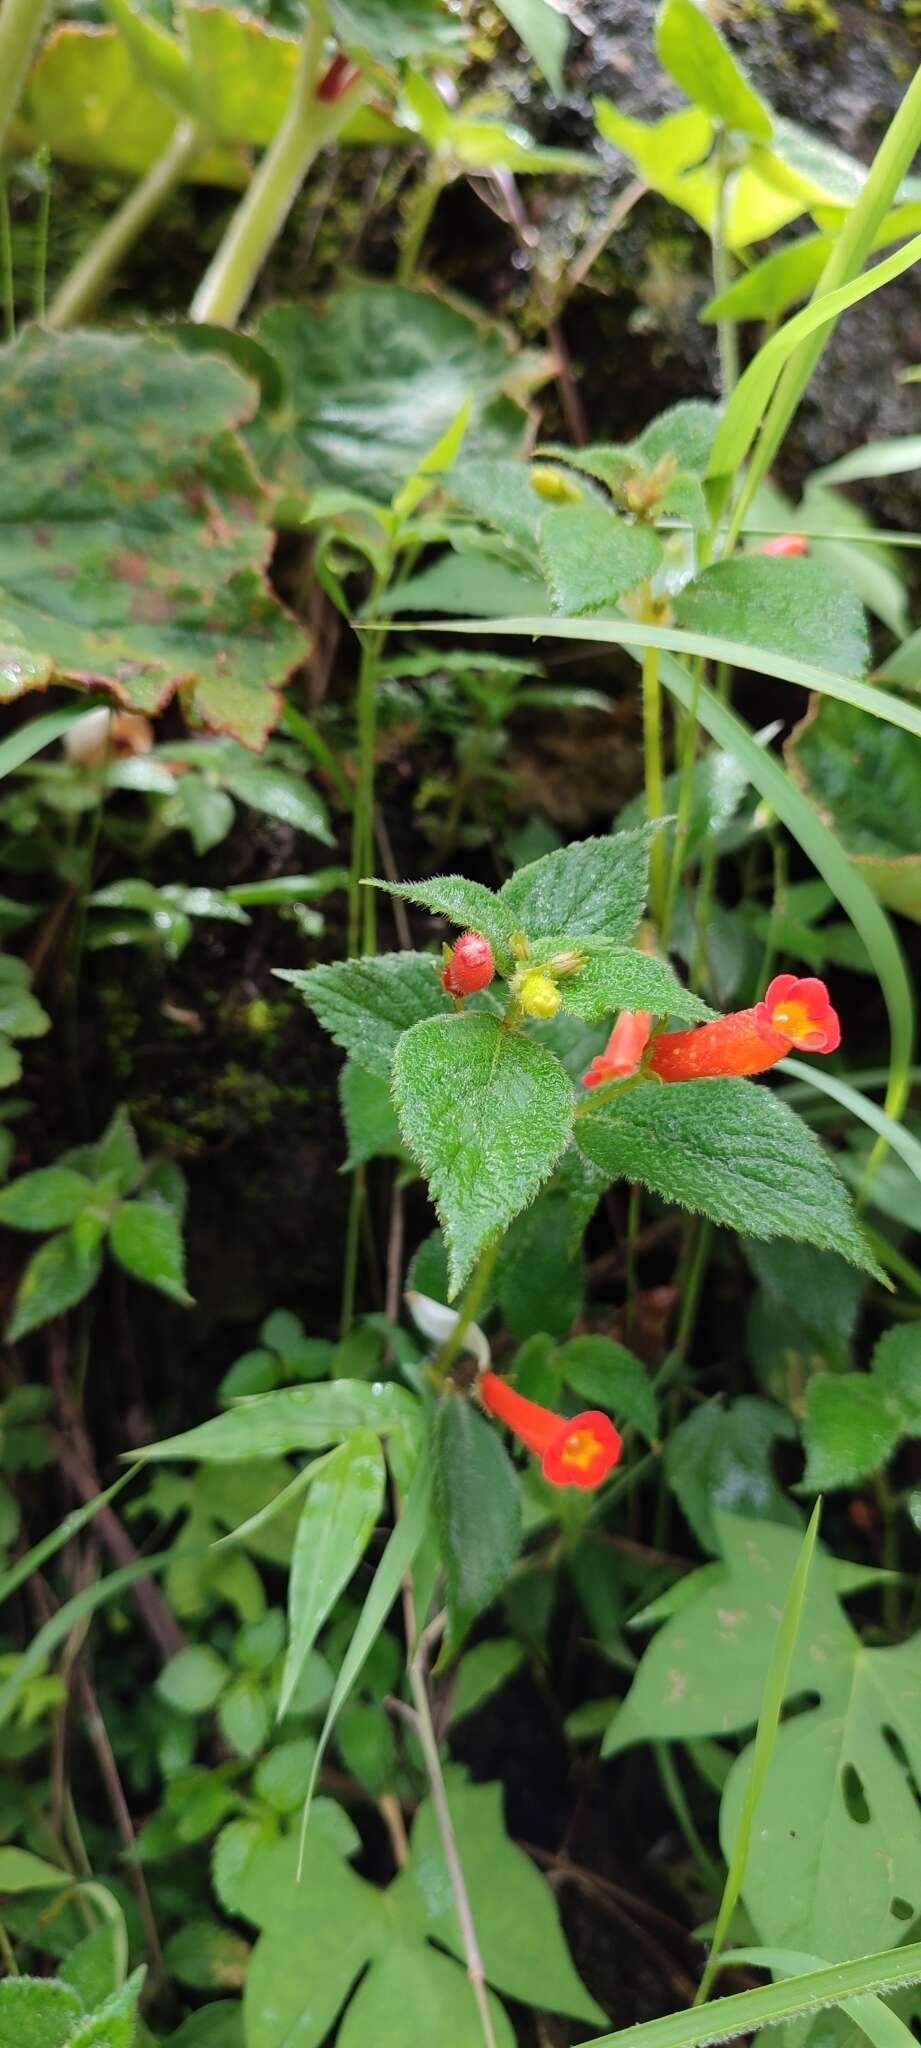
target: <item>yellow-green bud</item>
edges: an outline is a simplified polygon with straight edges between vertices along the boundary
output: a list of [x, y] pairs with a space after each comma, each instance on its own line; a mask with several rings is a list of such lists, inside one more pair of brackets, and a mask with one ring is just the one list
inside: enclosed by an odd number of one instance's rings
[[580, 970], [585, 964], [585, 955], [580, 951], [573, 949], [554, 955], [547, 963], [547, 967], [550, 974], [555, 977], [564, 978]]
[[526, 960], [530, 954], [530, 942], [526, 934], [522, 931], [517, 931], [510, 936], [509, 947], [513, 957], [517, 961]]
[[547, 973], [534, 969], [524, 974], [517, 989], [518, 1001], [525, 1014], [542, 1019], [552, 1018], [559, 1010], [562, 999], [558, 989]]
[[529, 473], [530, 488], [542, 499], [552, 504], [577, 504], [583, 502], [584, 492], [564, 470], [542, 465], [533, 465]]

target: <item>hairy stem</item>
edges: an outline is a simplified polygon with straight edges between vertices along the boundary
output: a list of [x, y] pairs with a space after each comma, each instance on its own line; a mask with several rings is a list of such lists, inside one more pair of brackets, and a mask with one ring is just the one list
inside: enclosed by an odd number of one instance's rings
[[16, 110], [34, 49], [48, 10], [48, 0], [4, 0], [0, 12], [0, 153], [13, 116]]
[[298, 74], [290, 106], [270, 148], [266, 152], [193, 299], [189, 315], [197, 322], [213, 322], [233, 327], [250, 296], [261, 269], [288, 216], [309, 169], [319, 152], [336, 138], [367, 91], [366, 77], [360, 73], [336, 99], [323, 102], [317, 96], [327, 25], [325, 8], [316, 4], [305, 32]]
[[190, 120], [179, 123], [162, 154], [115, 211], [55, 294], [47, 316], [50, 327], [63, 330], [82, 322], [106, 294], [123, 259], [183, 179], [185, 172], [208, 140], [203, 130]]
[[439, 1380], [443, 1378], [463, 1348], [467, 1333], [475, 1319], [485, 1296], [502, 1241], [501, 1234], [482, 1253], [469, 1283], [457, 1321], [433, 1361], [432, 1371]]

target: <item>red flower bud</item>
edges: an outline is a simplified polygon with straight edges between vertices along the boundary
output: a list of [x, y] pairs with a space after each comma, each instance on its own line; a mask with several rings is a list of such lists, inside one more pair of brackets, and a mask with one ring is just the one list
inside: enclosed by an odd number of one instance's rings
[[809, 544], [807, 537], [801, 534], [791, 533], [776, 535], [762, 543], [756, 551], [763, 555], [773, 557], [801, 557], [808, 554]]
[[495, 963], [492, 948], [488, 940], [474, 932], [466, 932], [461, 936], [446, 962], [441, 977], [443, 988], [454, 997], [462, 997], [484, 989], [492, 982], [495, 972]]
[[644, 1011], [633, 1013], [625, 1011], [620, 1014], [607, 1042], [604, 1053], [593, 1058], [588, 1071], [583, 1077], [583, 1085], [588, 1088], [599, 1086], [613, 1080], [625, 1078], [636, 1072], [650, 1036], [652, 1019], [651, 1013]]
[[619, 1461], [623, 1441], [608, 1416], [599, 1411], [585, 1411], [569, 1419], [523, 1396], [492, 1371], [482, 1372], [478, 1382], [479, 1397], [487, 1411], [505, 1423], [542, 1462], [543, 1476], [555, 1485], [573, 1485], [585, 1489], [596, 1487]]

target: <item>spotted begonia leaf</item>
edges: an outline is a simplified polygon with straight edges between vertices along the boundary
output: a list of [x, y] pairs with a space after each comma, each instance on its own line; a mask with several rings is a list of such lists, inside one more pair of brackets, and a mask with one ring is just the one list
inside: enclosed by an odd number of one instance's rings
[[208, 356], [186, 355], [164, 338], [93, 333], [58, 335], [30, 331], [0, 354], [0, 515], [4, 532], [0, 611], [12, 659], [0, 659], [0, 697], [13, 698], [43, 673], [107, 688], [122, 702], [148, 712], [158, 711], [182, 684], [205, 724], [260, 747], [277, 716], [279, 686], [306, 652], [306, 638], [269, 589], [264, 574], [273, 541], [263, 510], [263, 490], [233, 430], [254, 411], [256, 392], [232, 365]]

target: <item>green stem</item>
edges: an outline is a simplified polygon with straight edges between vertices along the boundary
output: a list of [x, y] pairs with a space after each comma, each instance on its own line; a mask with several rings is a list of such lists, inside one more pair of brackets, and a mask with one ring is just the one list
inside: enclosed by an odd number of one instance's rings
[[[874, 237], [914, 159], [921, 140], [921, 70], [920, 66], [884, 137], [857, 200], [836, 236], [831, 253], [813, 294], [814, 301], [858, 276], [872, 247]], [[725, 551], [732, 552], [750, 503], [772, 465], [798, 405], [835, 327], [833, 321], [805, 339], [797, 348], [783, 370], [765, 417], [731, 521]]]
[[[642, 686], [645, 785], [647, 816], [651, 824], [663, 818], [665, 809], [662, 737], [662, 714], [658, 648], [646, 648], [643, 653]], [[650, 901], [657, 927], [661, 930], [666, 917], [667, 895], [666, 848], [662, 831], [657, 831], [653, 836], [650, 854]]]
[[82, 322], [106, 294], [121, 263], [179, 184], [208, 139], [202, 128], [189, 120], [178, 123], [163, 153], [115, 211], [55, 294], [48, 315], [48, 324], [54, 329], [67, 329]]
[[676, 818], [664, 911], [660, 932], [661, 948], [667, 953], [678, 889], [683, 871], [693, 795], [693, 788], [698, 742], [698, 704], [704, 664], [702, 658], [696, 657], [693, 668], [692, 697], [683, 725]]
[[386, 637], [386, 628], [376, 627], [377, 611], [392, 570], [393, 554], [392, 547], [376, 569], [367, 609], [367, 628], [362, 634], [357, 693], [357, 771], [353, 813], [348, 906], [348, 955], [357, 953], [360, 938], [365, 951], [374, 952], [376, 944], [376, 901], [374, 889], [361, 889], [361, 882], [373, 871], [376, 728], [376, 699], [378, 668]]
[[46, 284], [52, 186], [52, 166], [49, 152], [45, 149], [40, 154], [44, 175], [39, 208], [34, 274], [33, 309], [36, 322], [44, 323], [46, 315]]
[[0, 163], [0, 296], [2, 296], [4, 317], [4, 335], [7, 342], [14, 341], [16, 332], [14, 277], [8, 187], [5, 169]]
[[359, 1244], [365, 1193], [365, 1167], [357, 1167], [352, 1176], [345, 1248], [339, 1333], [341, 1341], [350, 1334], [354, 1317], [357, 1281]]
[[666, 1742], [658, 1741], [654, 1746], [656, 1765], [662, 1785], [681, 1833], [707, 1887], [716, 1894], [721, 1893], [723, 1880], [722, 1873], [708, 1853], [695, 1823], [670, 1747]]
[[290, 106], [193, 298], [190, 313], [192, 320], [234, 326], [252, 291], [260, 271], [289, 214], [308, 171], [319, 152], [336, 138], [369, 88], [363, 73], [336, 99], [324, 104], [316, 96], [327, 30], [326, 8], [316, 3], [305, 32], [299, 68]]
[[[732, 265], [726, 239], [730, 174], [727, 162], [725, 135], [720, 135], [716, 155], [718, 183], [716, 214], [711, 242], [713, 283], [716, 295], [725, 292], [733, 281]], [[738, 330], [734, 320], [720, 319], [717, 324], [721, 395], [724, 402], [728, 399], [738, 381], [739, 371]]]
[[0, 154], [8, 128], [17, 107], [32, 55], [48, 10], [48, 0], [4, 0], [0, 16]]
[[502, 1240], [501, 1234], [482, 1253], [469, 1283], [457, 1321], [432, 1363], [432, 1374], [441, 1381], [463, 1348], [466, 1335], [481, 1306], [492, 1275]]
[[[698, 993], [707, 980], [707, 965], [705, 947], [705, 936], [714, 894], [718, 862], [717, 838], [711, 833], [707, 839], [702, 865], [695, 916], [695, 936], [690, 975], [690, 983], [693, 990]], [[717, 666], [717, 694], [721, 704], [728, 706], [730, 698], [730, 670], [722, 663]], [[699, 694], [699, 678], [695, 694]]]
[[398, 284], [408, 286], [415, 277], [424, 240], [443, 189], [443, 177], [434, 162], [413, 187], [406, 203], [403, 229], [401, 233], [396, 278]]

